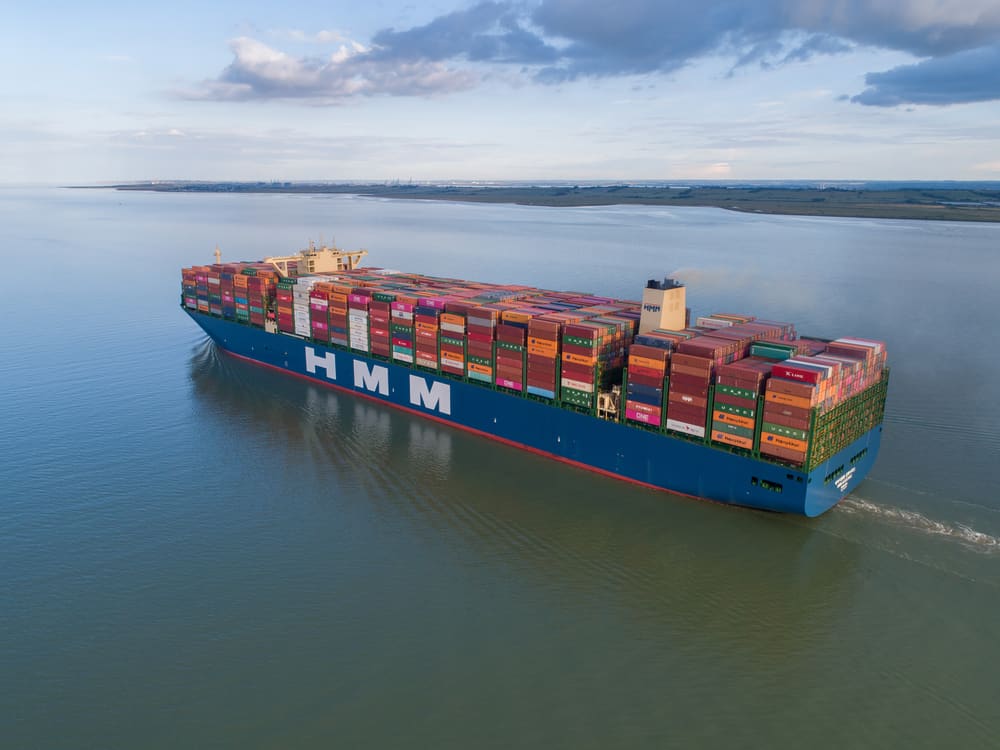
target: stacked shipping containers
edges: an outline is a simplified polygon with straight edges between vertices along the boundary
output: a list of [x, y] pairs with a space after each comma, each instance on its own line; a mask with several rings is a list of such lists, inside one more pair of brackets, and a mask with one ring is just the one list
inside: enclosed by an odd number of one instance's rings
[[532, 311], [514, 309], [501, 312], [501, 320], [496, 329], [496, 385], [523, 393], [525, 384], [528, 325], [532, 317]]
[[438, 345], [440, 333], [440, 316], [441, 310], [434, 305], [439, 301], [431, 297], [419, 299], [414, 311], [415, 343], [415, 360], [417, 365], [428, 369], [437, 370], [440, 363], [439, 358]]
[[772, 366], [770, 361], [758, 358], [748, 358], [719, 366], [716, 374], [711, 431], [712, 441], [753, 451], [757, 424], [759, 399]]
[[527, 366], [526, 390], [529, 394], [555, 400], [558, 386], [560, 330], [561, 322], [553, 316], [546, 315], [532, 318], [528, 323]]
[[395, 301], [390, 303], [390, 327], [392, 350], [391, 358], [408, 364], [414, 364], [414, 305], [412, 301], [404, 297], [397, 297]]
[[[848, 439], [875, 414], [845, 415], [844, 404], [880, 380], [885, 364], [884, 344], [861, 339], [840, 339], [830, 342], [796, 338], [791, 324], [754, 320], [751, 316], [720, 313], [696, 318], [696, 327], [681, 331], [653, 330], [636, 337], [639, 304], [519, 286], [499, 286], [376, 270], [348, 271], [335, 277], [312, 275], [280, 279], [271, 267], [260, 264], [219, 264], [182, 269], [183, 307], [260, 326], [273, 314], [281, 331], [578, 408], [596, 410], [598, 393], [622, 381], [621, 370], [628, 356], [628, 377], [622, 399], [625, 422], [681, 433], [799, 465]], [[821, 439], [809, 433], [818, 417], [826, 420]]]
[[487, 307], [473, 306], [466, 311], [466, 374], [470, 379], [489, 384], [493, 384], [494, 372], [494, 337], [500, 311]]
[[369, 319], [370, 323], [369, 334], [371, 353], [386, 358], [390, 358], [392, 354], [391, 317], [391, 304], [395, 299], [395, 295], [383, 292], [373, 291], [371, 301], [369, 305]]
[[[625, 415], [627, 420], [639, 423], [661, 427], [664, 418], [663, 407], [667, 373], [670, 357], [670, 348], [665, 346], [654, 346], [633, 343], [629, 349], [628, 364], [628, 374], [625, 397]], [[664, 339], [663, 343], [673, 343]]]
[[372, 300], [370, 290], [366, 288], [355, 288], [347, 294], [347, 321], [346, 330], [341, 335], [338, 329], [338, 336], [345, 335], [350, 348], [357, 351], [369, 352], [370, 348], [369, 329], [370, 331], [369, 308]]
[[[439, 360], [442, 371], [452, 375], [463, 376], [465, 372], [465, 314], [449, 311], [439, 314]], [[449, 309], [447, 304], [445, 309]]]

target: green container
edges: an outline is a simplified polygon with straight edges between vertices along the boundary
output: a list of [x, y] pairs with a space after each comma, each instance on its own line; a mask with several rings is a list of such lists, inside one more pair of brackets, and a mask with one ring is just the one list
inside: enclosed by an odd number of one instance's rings
[[715, 410], [740, 416], [750, 418], [754, 418], [756, 415], [756, 410], [752, 408], [741, 407], [723, 403], [715, 402], [714, 405]]
[[492, 359], [473, 356], [469, 356], [468, 360], [473, 363], [484, 366], [492, 367], [494, 363]]
[[723, 385], [716, 385], [716, 391], [729, 395], [753, 400], [755, 404], [758, 395], [756, 392], [746, 389]]
[[520, 352], [525, 350], [525, 346], [501, 341], [496, 341], [497, 347], [513, 351], [516, 351]]
[[277, 288], [283, 290], [292, 291], [297, 284], [297, 280], [292, 278], [284, 278], [277, 282]]
[[572, 336], [563, 335], [563, 343], [579, 346], [596, 348], [597, 340], [588, 339]]
[[460, 347], [464, 346], [464, 342], [463, 339], [457, 339], [452, 337], [441, 335], [440, 338], [440, 342], [442, 343]]
[[414, 351], [412, 348], [400, 346], [393, 343], [392, 348], [392, 352], [402, 354], [413, 355]]
[[412, 334], [413, 330], [412, 326], [390, 323], [390, 331], [394, 333]]
[[492, 379], [491, 376], [471, 371], [468, 371], [467, 374], [468, 378], [474, 380], [486, 383], [492, 383]]
[[725, 422], [713, 421], [712, 426], [712, 431], [718, 431], [727, 433], [744, 438], [753, 439], [754, 433], [753, 429], [730, 424]]
[[390, 303], [396, 301], [396, 295], [379, 292], [375, 292], [377, 293], [373, 293], [373, 299], [380, 302], [386, 303]]
[[749, 351], [750, 355], [779, 361], [791, 358], [795, 354], [796, 350], [795, 346], [773, 342], [757, 342], [752, 344]]
[[560, 391], [561, 399], [572, 404], [582, 406], [593, 406], [594, 394], [563, 386]]
[[263, 314], [265, 312], [263, 308], [254, 306], [249, 306], [249, 311], [254, 313]]

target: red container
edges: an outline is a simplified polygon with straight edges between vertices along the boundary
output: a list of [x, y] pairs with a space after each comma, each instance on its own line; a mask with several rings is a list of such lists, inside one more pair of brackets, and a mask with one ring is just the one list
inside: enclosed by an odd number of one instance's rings
[[800, 366], [788, 365], [784, 363], [778, 363], [773, 365], [772, 374], [774, 378], [780, 378], [792, 381], [813, 384], [817, 384], [823, 379], [824, 375], [822, 370], [804, 366]]
[[671, 389], [668, 395], [668, 401], [672, 404], [676, 403], [681, 405], [697, 407], [703, 410], [707, 410], [708, 401], [706, 396], [681, 392], [677, 392]]
[[629, 348], [629, 354], [659, 361], [660, 362], [667, 363], [670, 357], [670, 352], [667, 350], [640, 344], [632, 344]]
[[710, 380], [701, 376], [695, 376], [680, 374], [671, 374], [669, 385], [671, 391], [697, 392], [706, 394]]
[[642, 385], [655, 388], [661, 388], [663, 385], [663, 378], [658, 376], [652, 377], [647, 376], [636, 373], [630, 370], [628, 374], [628, 383], [631, 384]]
[[779, 404], [772, 402], [765, 402], [763, 413], [765, 421], [771, 421], [781, 424], [785, 424], [782, 422], [778, 422], [776, 417], [782, 417], [791, 418], [797, 420], [797, 424], [805, 424], [796, 429], [807, 429], [810, 421], [812, 409], [808, 408]]
[[630, 380], [637, 376], [646, 377], [654, 380], [658, 380], [661, 384], [666, 374], [653, 369], [632, 364], [629, 364], [628, 369]]
[[707, 420], [707, 410], [670, 402], [667, 408], [667, 418], [676, 420], [704, 427]]
[[794, 416], [788, 416], [780, 411], [765, 409], [762, 416], [763, 421], [788, 427], [808, 432], [810, 427], [810, 420], [808, 417]]
[[575, 380], [590, 382], [594, 382], [594, 368], [587, 366], [581, 366], [563, 362], [561, 370], [562, 376]]
[[806, 456], [805, 452], [794, 451], [767, 443], [762, 442], [760, 446], [761, 453], [776, 457], [796, 465], [802, 465], [805, 461]]
[[750, 409], [757, 409], [757, 398], [746, 398], [720, 392], [716, 390], [714, 396], [715, 403], [725, 404]]

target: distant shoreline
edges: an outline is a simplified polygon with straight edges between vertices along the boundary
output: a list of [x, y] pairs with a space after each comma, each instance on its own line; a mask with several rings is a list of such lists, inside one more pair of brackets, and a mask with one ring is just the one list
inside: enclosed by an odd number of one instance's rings
[[878, 189], [838, 187], [680, 185], [668, 187], [620, 185], [583, 186], [508, 186], [398, 185], [299, 183], [184, 182], [178, 181], [111, 185], [102, 188], [131, 191], [202, 193], [349, 194], [383, 198], [496, 203], [556, 207], [623, 205], [713, 207], [748, 213], [848, 218], [874, 218], [949, 221], [1000, 222], [1000, 190], [969, 187], [908, 187], [896, 189]]

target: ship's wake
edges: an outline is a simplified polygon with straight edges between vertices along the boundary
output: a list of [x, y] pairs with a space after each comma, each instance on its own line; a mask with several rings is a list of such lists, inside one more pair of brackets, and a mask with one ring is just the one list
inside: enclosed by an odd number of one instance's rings
[[918, 512], [897, 507], [877, 504], [863, 498], [851, 496], [842, 500], [838, 507], [841, 512], [872, 516], [885, 523], [900, 528], [957, 542], [971, 550], [983, 554], [1000, 554], [1000, 537], [979, 531], [964, 524], [939, 521], [928, 517]]

